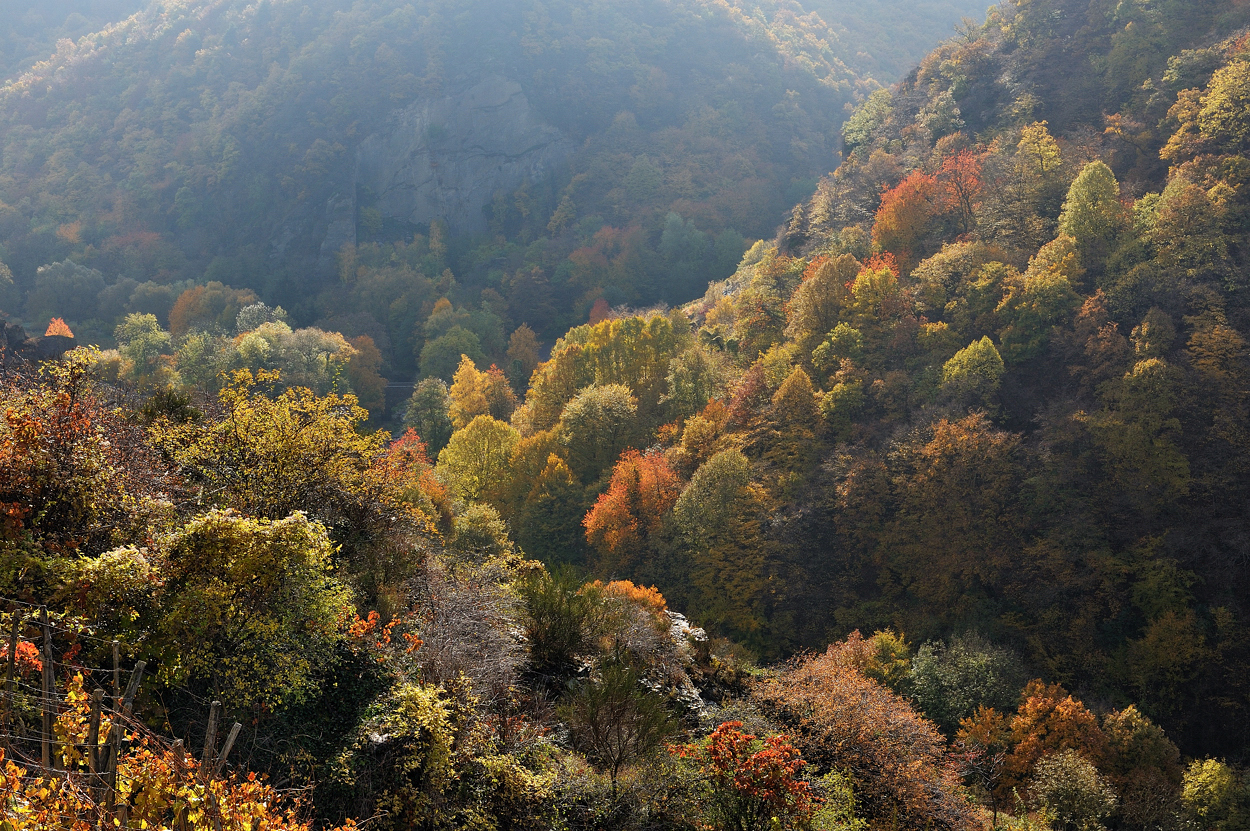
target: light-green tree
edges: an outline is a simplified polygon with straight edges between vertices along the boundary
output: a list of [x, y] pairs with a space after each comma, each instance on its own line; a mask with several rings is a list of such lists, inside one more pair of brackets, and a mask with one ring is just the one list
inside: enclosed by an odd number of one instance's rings
[[142, 387], [170, 383], [175, 377], [162, 357], [170, 350], [172, 343], [169, 333], [162, 329], [154, 314], [129, 314], [115, 330], [115, 337], [118, 343], [118, 350], [124, 361], [122, 371], [125, 377]]
[[508, 480], [508, 469], [512, 455], [521, 437], [514, 428], [487, 415], [478, 415], [463, 429], [454, 433], [446, 447], [439, 453], [436, 473], [454, 496], [467, 501], [491, 499]]
[[637, 416], [637, 401], [626, 386], [618, 384], [591, 386], [581, 391], [567, 404], [561, 416], [559, 428], [560, 443], [566, 449], [569, 466], [584, 484], [593, 482], [613, 465], [622, 452], [633, 445], [639, 439]]
[[325, 529], [298, 513], [281, 520], [252, 519], [230, 511], [213, 511], [195, 519], [157, 547], [157, 570], [164, 588], [153, 636], [161, 658], [159, 675], [166, 683], [199, 685], [233, 709], [269, 708], [301, 701], [315, 690], [319, 674], [331, 664], [335, 645], [347, 638], [342, 623], [352, 608], [350, 590], [331, 576], [334, 548]]
[[1125, 211], [1120, 201], [1120, 190], [1115, 175], [1105, 163], [1096, 160], [1085, 166], [1070, 187], [1059, 220], [1059, 232], [1073, 237], [1080, 253], [1082, 267], [1092, 270], [1100, 270], [1126, 223]]
[[1065, 750], [1041, 759], [1037, 764], [1031, 783], [1031, 790], [1035, 799], [1051, 819], [1052, 828], [1056, 831], [1098, 831], [1104, 827], [1102, 821], [1114, 811], [1117, 803], [1115, 792], [1099, 773], [1094, 765], [1074, 750]]
[[1239, 831], [1250, 826], [1250, 789], [1244, 775], [1223, 761], [1212, 759], [1194, 760], [1184, 773], [1181, 797], [1186, 814], [1195, 820], [1198, 827], [1207, 831]]
[[1005, 370], [1002, 358], [992, 341], [986, 336], [961, 350], [944, 364], [942, 371], [942, 391], [958, 401], [986, 406], [990, 406], [998, 390]]

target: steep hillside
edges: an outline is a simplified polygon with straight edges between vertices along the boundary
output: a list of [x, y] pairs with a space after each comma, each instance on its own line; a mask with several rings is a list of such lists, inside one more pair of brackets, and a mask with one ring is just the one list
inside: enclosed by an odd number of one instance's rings
[[[640, 0], [628, 3], [401, 3], [376, 0], [312, 4], [218, 0], [207, 3], [164, 2], [69, 45], [3, 89], [0, 125], [0, 255], [17, 282], [0, 300], [0, 309], [38, 329], [48, 313], [65, 318], [82, 337], [107, 343], [126, 310], [167, 314], [180, 293], [193, 284], [216, 281], [286, 307], [296, 320], [372, 337], [381, 348], [390, 374], [406, 379], [419, 369], [423, 320], [441, 294], [469, 311], [489, 307], [509, 330], [525, 322], [550, 339], [585, 316], [596, 299], [641, 305], [687, 300], [732, 271], [747, 239], [770, 235], [786, 210], [836, 164], [836, 135], [847, 103], [873, 89], [854, 29], [834, 28], [792, 3], [735, 4], [717, 0]], [[68, 259], [97, 272], [108, 301], [91, 303], [101, 290], [67, 291], [40, 282], [39, 267]], [[399, 282], [385, 269], [396, 260], [410, 265]], [[49, 308], [42, 298], [59, 295], [65, 301]]]
[[1017, 645], [1035, 668], [1111, 700], [1133, 699], [1189, 747], [1243, 753], [1247, 740], [1246, 609], [1247, 401], [1250, 265], [1244, 243], [1250, 204], [1244, 180], [1247, 98], [1246, 7], [1237, 3], [1113, 4], [1068, 1], [1000, 4], [984, 25], [938, 48], [904, 83], [873, 95], [846, 125], [847, 161], [796, 209], [777, 247], [752, 251], [735, 277], [689, 308], [703, 343], [725, 351], [745, 374], [728, 386], [727, 413], [682, 434], [682, 453], [737, 447], [750, 460], [750, 480], [763, 486], [755, 560], [678, 546], [690, 572], [638, 572], [687, 583], [691, 606], [703, 606], [740, 561], [752, 562], [753, 606], [741, 586], [722, 598], [741, 637], [771, 630], [778, 646], [816, 645], [847, 628], [893, 627], [922, 638], [973, 629]]
[[[113, 304], [118, 349], [64, 351], [74, 343], [65, 320], [33, 339], [6, 325], [0, 355], [0, 631], [9, 632], [17, 690], [5, 698], [0, 800], [16, 830], [128, 825], [332, 829], [1110, 829], [1117, 831], [1241, 831], [1250, 815], [1250, 7], [1241, 1], [1112, 3], [1103, 0], [1015, 0], [965, 28], [890, 90], [873, 91], [844, 128], [846, 160], [701, 298], [672, 309], [612, 307], [608, 297], [660, 295], [717, 253], [745, 244], [726, 230], [714, 237], [668, 203], [679, 184], [672, 168], [693, 148], [721, 161], [727, 147], [782, 167], [812, 150], [773, 139], [809, 134], [774, 129], [808, 93], [794, 89], [770, 120], [732, 101], [651, 134], [674, 102], [700, 99], [662, 84], [678, 67], [616, 79], [639, 104], [628, 117], [596, 103], [582, 76], [607, 85], [625, 43], [567, 39], [578, 15], [524, 20], [545, 33], [520, 58], [540, 63], [549, 49], [581, 49], [582, 71], [542, 88], [490, 68], [438, 71], [440, 45], [474, 17], [433, 21], [418, 93], [359, 136], [350, 167], [312, 137], [351, 110], [345, 100], [304, 100], [284, 65], [271, 65], [265, 108], [234, 86], [204, 100], [232, 114], [216, 168], [136, 168], [126, 187], [106, 189], [63, 147], [41, 154], [35, 115], [59, 120], [76, 111], [46, 91], [21, 100], [23, 152], [4, 159], [10, 170], [59, 168], [68, 191], [30, 191], [4, 217], [20, 226], [22, 211], [122, 193], [118, 222], [177, 184], [193, 222], [126, 239], [171, 259], [127, 260], [170, 269], [206, 218], [204, 199], [226, 212], [247, 157], [279, 125], [292, 134], [304, 178], [252, 178], [254, 209], [279, 203], [264, 187], [312, 186], [351, 173], [336, 279], [298, 308], [326, 315], [322, 325], [368, 322], [380, 339], [403, 335], [423, 374], [403, 413], [403, 435], [369, 427], [382, 404], [383, 342], [315, 327], [219, 280], [186, 288], [164, 317], [131, 308], [169, 283], [140, 284], [67, 260], [38, 270], [25, 302], [41, 320], [68, 299]], [[802, 69], [754, 70], [756, 101], [776, 102], [763, 80], [802, 77], [830, 90], [819, 52], [781, 12], [768, 25], [729, 6], [707, 18], [769, 44]], [[526, 236], [544, 191], [533, 184], [495, 200], [483, 235], [450, 232], [475, 220], [465, 193], [428, 185], [569, 165], [568, 183], [549, 190], [548, 236]], [[88, 690], [147, 665], [117, 760], [117, 789], [97, 776], [99, 755], [79, 751], [113, 732], [96, 728]], [[321, 52], [293, 62], [316, 92], [356, 78], [358, 96], [382, 95]], [[102, 263], [123, 244], [93, 241], [85, 218], [46, 231], [87, 261]], [[549, 351], [522, 325], [537, 309], [556, 327], [567, 309], [596, 303]], [[207, 702], [219, 702], [241, 741], [219, 779]], [[242, 29], [215, 46], [189, 43], [195, 61], [250, 54]], [[509, 129], [485, 133], [465, 154], [459, 136], [506, 112]], [[126, 103], [137, 118], [165, 87], [137, 85]], [[415, 233], [395, 217], [432, 208], [446, 217]], [[290, 99], [293, 111], [323, 119], [266, 121]], [[671, 154], [637, 150], [657, 134]]]
[[[757, 244], [735, 274], [679, 316], [619, 319], [572, 330], [538, 370], [512, 423], [521, 433], [512, 468], [488, 494], [532, 555], [582, 564], [593, 574], [651, 582], [722, 632], [768, 656], [818, 646], [853, 629], [893, 629], [924, 640], [972, 630], [1015, 646], [1035, 671], [1111, 702], [1134, 701], [1193, 751], [1242, 752], [1247, 739], [1247, 530], [1249, 269], [1244, 243], [1248, 212], [1244, 180], [1248, 71], [1244, 4], [1130, 6], [1069, 1], [999, 5], [985, 24], [940, 47], [900, 86], [872, 95], [846, 126], [847, 161], [796, 209], [776, 245]], [[587, 446], [579, 437], [589, 429], [608, 431]]]
[[140, 9], [147, 3], [143, 0], [8, 0], [4, 5], [0, 21], [0, 77], [9, 78], [51, 55], [61, 39], [76, 40], [81, 37], [100, 30], [110, 23], [124, 19]]

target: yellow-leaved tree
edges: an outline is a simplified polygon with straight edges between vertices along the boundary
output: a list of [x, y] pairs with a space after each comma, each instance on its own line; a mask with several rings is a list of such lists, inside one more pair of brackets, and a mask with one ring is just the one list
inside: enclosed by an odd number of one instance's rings
[[213, 421], [159, 422], [153, 428], [154, 439], [208, 503], [260, 519], [281, 520], [298, 511], [325, 526], [353, 580], [369, 595], [406, 578], [419, 563], [420, 537], [431, 530], [430, 504], [440, 501], [438, 485], [424, 473], [429, 469], [423, 453], [391, 452], [387, 450], [387, 433], [361, 431], [369, 416], [353, 395], [318, 395], [306, 388], [289, 388], [277, 394], [267, 394], [265, 387], [278, 381], [276, 373], [241, 370], [219, 395], [222, 417]]

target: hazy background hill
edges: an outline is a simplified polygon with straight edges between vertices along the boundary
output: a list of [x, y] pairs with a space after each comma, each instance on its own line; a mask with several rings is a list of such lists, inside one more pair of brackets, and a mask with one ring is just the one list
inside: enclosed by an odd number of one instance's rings
[[[815, 14], [795, 3], [633, 0], [626, 3], [402, 3], [379, 0], [311, 4], [217, 0], [203, 3], [157, 2], [127, 19], [125, 3], [19, 4], [0, 26], [10, 78], [0, 94], [0, 259], [12, 269], [14, 284], [0, 294], [2, 311], [39, 329], [48, 314], [65, 317], [81, 337], [106, 342], [127, 311], [154, 312], [164, 322], [178, 295], [193, 285], [216, 281], [286, 307], [297, 323], [320, 322], [379, 342], [390, 373], [411, 377], [426, 339], [418, 329], [440, 295], [467, 309], [481, 308], [483, 289], [507, 324], [528, 323], [549, 339], [583, 319], [597, 298], [613, 305], [685, 301], [732, 271], [749, 239], [772, 235], [788, 209], [837, 164], [838, 130], [850, 104], [909, 65], [979, 3], [931, 3], [912, 18], [913, 3], [880, 3], [869, 12], [824, 2]], [[77, 290], [38, 278], [39, 267], [70, 259], [87, 270]], [[375, 282], [399, 241], [408, 247], [404, 277]], [[101, 26], [22, 74], [61, 37]], [[909, 20], [903, 36], [886, 36], [885, 20]]]
[[6, 78], [49, 56], [60, 39], [75, 40], [131, 15], [145, 5], [144, 0], [50, 0], [46, 2], [34, 2], [30, 0], [4, 0], [0, 5], [0, 70]]

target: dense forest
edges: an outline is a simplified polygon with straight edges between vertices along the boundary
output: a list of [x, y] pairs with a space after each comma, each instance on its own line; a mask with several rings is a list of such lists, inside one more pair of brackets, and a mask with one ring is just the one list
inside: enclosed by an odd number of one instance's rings
[[[83, 338], [107, 344], [126, 313], [154, 313], [163, 323], [186, 290], [218, 282], [290, 311], [293, 323], [374, 340], [390, 377], [406, 382], [420, 369], [424, 322], [442, 295], [474, 317], [474, 356], [504, 362], [497, 329], [527, 323], [549, 342], [585, 317], [597, 298], [613, 305], [687, 301], [732, 272], [748, 240], [770, 235], [784, 213], [836, 165], [836, 134], [850, 104], [892, 76], [856, 48], [860, 34], [789, 3], [695, 0], [618, 3], [397, 3], [392, 0], [296, 4], [216, 1], [212, 3], [159, 2], [78, 42], [63, 40], [54, 55], [9, 79], [0, 91], [0, 258], [14, 275], [0, 308], [34, 328], [60, 316]], [[959, 16], [979, 6], [945, 0], [927, 12], [932, 25], [885, 45], [878, 20], [865, 21], [866, 33], [894, 67], [913, 64]], [[431, 175], [447, 190], [470, 190], [475, 198], [453, 213], [399, 207]], [[445, 113], [490, 96], [508, 95], [515, 105], [483, 127]], [[521, 157], [529, 177], [498, 176], [470, 151], [494, 140], [504, 165]], [[40, 268], [66, 261], [86, 271], [40, 273]]]
[[[486, 25], [474, 3], [403, 21], [362, 3], [320, 20], [308, 8], [204, 4], [195, 14], [233, 27], [212, 43], [167, 4], [75, 45], [6, 87], [0, 181], [12, 317], [47, 333], [5, 325], [0, 443], [0, 634], [9, 633], [0, 798], [13, 831], [117, 823], [159, 828], [786, 829], [1242, 829], [1250, 826], [1250, 261], [1250, 5], [1232, 0], [1010, 0], [961, 28], [888, 88], [868, 79], [903, 56], [879, 51], [862, 74], [823, 5], [613, 4], [615, 41], [596, 41], [578, 3], [550, 3]], [[479, 36], [525, 71], [520, 87], [550, 124], [579, 139], [565, 171], [494, 200], [479, 231], [457, 234], [451, 221], [411, 229], [357, 193], [353, 237], [334, 250], [331, 276], [286, 271], [263, 251], [300, 196], [324, 205], [333, 162], [299, 137], [368, 131], [347, 105], [453, 80], [452, 47]], [[177, 82], [200, 101], [162, 111], [138, 103]], [[146, 72], [125, 119], [101, 89]], [[195, 56], [158, 82], [154, 42]], [[387, 380], [415, 379], [405, 404], [387, 407]], [[880, 14], [862, 23], [864, 49], [891, 30]], [[236, 729], [218, 754], [214, 700]], [[138, 226], [133, 250], [104, 241]]]

